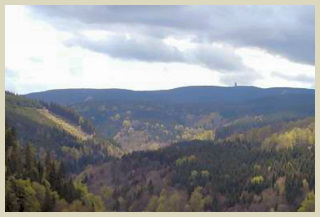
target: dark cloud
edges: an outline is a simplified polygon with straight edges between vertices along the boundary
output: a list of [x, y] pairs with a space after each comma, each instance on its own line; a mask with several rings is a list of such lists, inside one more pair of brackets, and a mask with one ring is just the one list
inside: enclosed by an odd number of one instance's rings
[[225, 73], [229, 73], [235, 71], [252, 71], [242, 63], [241, 57], [236, 54], [233, 49], [216, 47], [209, 44], [203, 44], [191, 49], [185, 51], [181, 51], [174, 47], [166, 44], [161, 40], [157, 39], [143, 38], [127, 38], [123, 36], [111, 36], [103, 40], [96, 40], [94, 41], [89, 39], [84, 36], [79, 36], [66, 42], [66, 45], [71, 46], [78, 46], [96, 52], [106, 54], [113, 58], [117, 58], [131, 60], [135, 60], [149, 62], [177, 62], [198, 65]]
[[70, 40], [66, 42], [67, 45], [72, 46], [78, 46], [97, 52], [101, 53], [106, 54], [114, 58], [126, 59], [130, 59], [150, 62], [180, 62], [184, 60], [181, 54], [176, 48], [167, 46], [161, 41], [144, 39], [136, 40], [138, 39], [128, 39], [124, 36], [120, 36], [110, 37], [106, 40], [94, 41], [90, 40], [83, 36], [75, 39]]
[[283, 73], [277, 72], [272, 72], [272, 75], [286, 80], [292, 81], [296, 81], [298, 82], [311, 84], [315, 83], [315, 78], [313, 77], [307, 76], [303, 74], [295, 75], [288, 75]]
[[177, 37], [187, 35], [191, 35], [195, 36], [194, 40], [200, 43], [219, 42], [231, 44], [237, 47], [259, 47], [273, 53], [278, 54], [293, 61], [313, 65], [315, 61], [315, 10], [314, 6], [30, 6], [34, 13], [51, 22], [59, 28], [72, 31], [76, 28], [89, 28], [110, 29], [118, 31], [126, 31], [138, 33], [152, 37], [164, 38], [169, 36], [173, 36]]
[[249, 70], [243, 63], [241, 57], [234, 53], [233, 49], [229, 48], [225, 48], [215, 47], [208, 45], [201, 45], [203, 46], [199, 46], [191, 52], [192, 57], [193, 55], [194, 62], [214, 70], [218, 70], [224, 72], [231, 72], [236, 71]]

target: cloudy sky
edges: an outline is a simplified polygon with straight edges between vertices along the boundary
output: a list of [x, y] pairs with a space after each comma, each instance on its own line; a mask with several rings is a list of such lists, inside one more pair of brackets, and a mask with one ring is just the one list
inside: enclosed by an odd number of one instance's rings
[[156, 90], [195, 85], [209, 85], [230, 86], [236, 82], [240, 85], [251, 85], [261, 87], [295, 87], [314, 88], [315, 80], [315, 6], [5, 6], [5, 89], [21, 94], [51, 89], [68, 88], [121, 88], [137, 90]]

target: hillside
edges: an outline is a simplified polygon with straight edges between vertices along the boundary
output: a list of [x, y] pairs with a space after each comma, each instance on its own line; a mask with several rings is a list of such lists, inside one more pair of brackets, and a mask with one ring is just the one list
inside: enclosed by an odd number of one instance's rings
[[103, 165], [86, 170], [78, 176], [87, 184], [89, 191], [101, 197], [107, 210], [118, 211], [155, 211], [159, 212], [174, 211], [283, 211], [312, 210], [312, 203], [314, 208], [314, 200], [309, 202], [308, 208], [301, 205], [306, 198], [314, 196], [315, 179], [314, 174], [314, 120], [306, 119], [284, 125], [280, 131], [277, 126], [260, 129], [261, 133], [256, 135], [257, 140], [252, 142], [252, 137], [238, 135], [216, 143], [208, 141], [197, 141], [183, 142], [155, 151], [135, 152], [125, 156], [120, 160], [107, 163]]
[[[238, 97], [211, 100], [212, 93], [201, 99], [195, 97], [200, 88], [185, 88], [173, 90], [175, 96], [160, 99], [156, 97], [165, 93], [146, 92], [135, 99], [136, 92], [132, 91], [126, 92], [128, 98], [112, 99], [112, 90], [105, 99], [104, 94], [83, 100], [92, 90], [49, 91], [50, 94], [64, 93], [61, 99], [70, 99], [68, 105], [60, 105], [58, 100], [53, 97], [53, 102], [29, 99], [33, 96], [22, 96], [6, 93], [6, 174], [7, 198], [6, 210], [16, 210], [20, 207], [14, 202], [19, 193], [16, 189], [33, 190], [31, 198], [38, 203], [27, 206], [19, 204], [28, 210], [73, 211], [250, 211], [314, 211], [315, 173], [315, 146], [314, 91], [302, 89], [274, 89], [244, 88], [240, 87]], [[195, 103], [184, 100], [170, 101], [183, 93], [194, 97]], [[39, 197], [44, 188], [55, 202], [52, 206], [47, 205], [52, 200]], [[27, 164], [32, 148], [34, 148], [33, 165]], [[225, 89], [229, 94], [239, 87]], [[16, 156], [20, 156], [24, 160], [19, 164]], [[47, 168], [42, 172], [41, 167]], [[45, 161], [55, 162], [49, 164]], [[40, 170], [34, 165], [39, 165]]]
[[44, 154], [40, 154], [36, 148], [29, 141], [26, 145], [19, 142], [19, 135], [13, 127], [6, 123], [5, 130], [5, 208], [6, 212], [33, 212], [40, 211], [44, 212], [57, 211], [103, 211], [104, 207], [100, 197], [92, 194], [87, 191], [86, 186], [81, 183], [74, 181], [71, 172], [74, 173], [75, 171], [71, 166], [69, 161], [73, 161], [69, 158], [67, 162], [62, 156], [53, 154], [53, 150], [49, 150]]
[[67, 121], [60, 117], [56, 115], [51, 113], [48, 109], [37, 109], [38, 112], [46, 118], [56, 124], [58, 128], [60, 128], [64, 130], [71, 135], [81, 140], [87, 140], [93, 137], [93, 135], [91, 135], [83, 131], [79, 127], [67, 122]]
[[289, 88], [274, 88], [264, 89], [253, 87], [185, 87], [171, 90], [157, 91], [134, 91], [115, 89], [96, 90], [92, 89], [80, 89], [54, 90], [29, 94], [25, 97], [66, 104], [77, 111], [92, 122], [96, 129], [96, 133], [101, 137], [111, 139], [120, 145], [125, 152], [129, 152], [137, 150], [152, 150], [167, 146], [175, 142], [194, 139], [207, 139], [212, 140], [219, 139], [216, 135], [217, 131], [245, 117], [249, 121], [247, 127], [259, 125], [260, 126], [279, 121], [288, 121], [314, 115], [314, 90]]
[[114, 146], [111, 142], [94, 136], [95, 134], [92, 127], [89, 129], [90, 123], [72, 109], [53, 104], [49, 104], [39, 101], [28, 99], [22, 96], [6, 93], [6, 123], [14, 128], [18, 133], [19, 142], [25, 147], [26, 143], [31, 143], [39, 154], [43, 154], [49, 152], [55, 155], [60, 159], [68, 160], [66, 164], [70, 167], [70, 171], [78, 171], [86, 166], [91, 162], [102, 162], [109, 158], [108, 151], [117, 157], [121, 156], [122, 151], [118, 147]]

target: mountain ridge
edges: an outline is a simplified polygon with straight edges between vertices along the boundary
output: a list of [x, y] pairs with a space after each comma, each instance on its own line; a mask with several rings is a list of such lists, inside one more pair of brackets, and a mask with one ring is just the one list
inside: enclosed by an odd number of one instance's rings
[[188, 86], [186, 87], [182, 87], [166, 90], [138, 91], [123, 89], [111, 88], [113, 89], [96, 89], [86, 88], [58, 89], [26, 94], [25, 96], [29, 98], [41, 100], [48, 102], [54, 102], [62, 104], [70, 104], [84, 102], [89, 100], [94, 101], [120, 100], [129, 101], [162, 101], [186, 103], [195, 102], [199, 103], [225, 101], [226, 102], [254, 99], [272, 95], [297, 94], [315, 94], [315, 89], [297, 88], [289, 88], [285, 87], [277, 88], [262, 88], [251, 86], [224, 87], [220, 86]]

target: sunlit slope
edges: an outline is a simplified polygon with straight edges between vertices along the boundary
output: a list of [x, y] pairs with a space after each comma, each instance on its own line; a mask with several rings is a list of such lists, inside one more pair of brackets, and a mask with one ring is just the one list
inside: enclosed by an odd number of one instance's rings
[[39, 125], [45, 127], [52, 128], [56, 128], [64, 131], [80, 140], [88, 140], [94, 136], [85, 132], [78, 126], [72, 123], [66, 119], [59, 116], [48, 110], [44, 105], [39, 102], [34, 100], [26, 99], [23, 97], [12, 95], [6, 95], [6, 120], [15, 124], [18, 128], [22, 128], [22, 132], [26, 131], [30, 134], [30, 130], [38, 127]]
[[18, 133], [18, 136], [21, 144], [26, 144], [26, 142], [31, 142], [38, 150], [53, 150], [60, 153], [67, 150], [75, 154], [77, 149], [81, 153], [85, 151], [81, 148], [92, 149], [92, 155], [95, 155], [95, 160], [99, 154], [101, 159], [106, 157], [106, 156], [121, 157], [123, 153], [120, 147], [116, 146], [110, 141], [96, 136], [93, 125], [90, 129], [89, 121], [76, 113], [70, 108], [57, 105], [48, 104], [36, 100], [28, 99], [24, 97], [6, 92], [5, 109], [6, 121], [9, 125], [14, 127]]
[[90, 135], [81, 130], [79, 127], [69, 123], [63, 119], [58, 116], [57, 116], [50, 112], [46, 109], [37, 109], [37, 113], [38, 112], [43, 116], [53, 122], [60, 128], [64, 130], [75, 137], [82, 140], [86, 140], [92, 138], [93, 136], [94, 135]]

